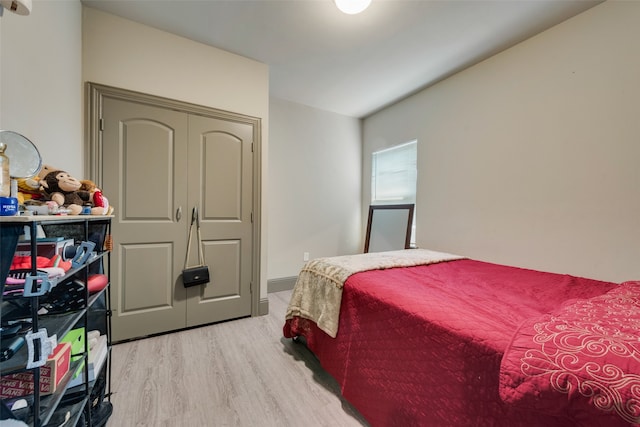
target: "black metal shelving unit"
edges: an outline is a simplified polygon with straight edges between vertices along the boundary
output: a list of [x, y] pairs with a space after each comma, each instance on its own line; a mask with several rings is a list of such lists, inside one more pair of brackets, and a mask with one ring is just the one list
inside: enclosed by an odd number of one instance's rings
[[[54, 279], [40, 289], [40, 282], [35, 280], [27, 281], [25, 288], [31, 283], [31, 292], [25, 292], [30, 296], [5, 296], [0, 301], [0, 319], [4, 324], [7, 319], [26, 318], [31, 324], [31, 329], [38, 334], [25, 336], [26, 343], [8, 360], [0, 362], [0, 376], [23, 372], [32, 372], [34, 393], [24, 397], [29, 403], [28, 408], [13, 412], [2, 411], [6, 417], [16, 416], [34, 427], [60, 424], [66, 420], [66, 425], [75, 426], [83, 415], [87, 426], [92, 426], [91, 413], [92, 403], [90, 397], [99, 375], [105, 376], [106, 385], [105, 398], [110, 399], [111, 348], [110, 269], [110, 250], [105, 249], [105, 241], [111, 230], [111, 216], [74, 216], [22, 216], [0, 217], [0, 284], [4, 284], [10, 272], [11, 263], [21, 235], [29, 235], [31, 260], [31, 277], [39, 274], [36, 263], [38, 229], [45, 229], [48, 237], [58, 237], [73, 238], [76, 243], [95, 240], [95, 248], [78, 264], [69, 269], [64, 276]], [[84, 327], [84, 349], [80, 353], [71, 355], [72, 360], [69, 369], [52, 394], [42, 396], [40, 392], [40, 367], [46, 363], [49, 354], [47, 345], [53, 335], [60, 339], [73, 329]], [[39, 302], [54, 286], [63, 286], [76, 278], [86, 283], [83, 308], [61, 314], [45, 315], [39, 314]], [[89, 381], [89, 341], [87, 337], [91, 320], [96, 313], [99, 320], [99, 330], [107, 335], [107, 353], [105, 362], [93, 380]], [[88, 289], [89, 272], [96, 270], [107, 276], [107, 287], [91, 295]], [[82, 384], [69, 388], [69, 384], [76, 374], [83, 375]]]

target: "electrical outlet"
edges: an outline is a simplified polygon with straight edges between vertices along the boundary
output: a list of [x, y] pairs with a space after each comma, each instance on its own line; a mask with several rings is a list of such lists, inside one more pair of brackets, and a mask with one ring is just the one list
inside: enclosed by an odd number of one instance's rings
[[303, 261], [309, 261], [309, 252], [304, 252], [303, 255]]

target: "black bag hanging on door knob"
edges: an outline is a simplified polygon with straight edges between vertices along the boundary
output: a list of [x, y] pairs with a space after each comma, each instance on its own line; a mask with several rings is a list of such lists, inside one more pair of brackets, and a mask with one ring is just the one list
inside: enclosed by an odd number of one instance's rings
[[[200, 225], [197, 207], [193, 207], [192, 220], [189, 230], [188, 245], [186, 255], [184, 268], [182, 273], [183, 286], [186, 288], [210, 282], [209, 269], [204, 263], [202, 242], [200, 232]], [[197, 233], [197, 238], [199, 261], [199, 265], [191, 267], [188, 267], [188, 261], [190, 252], [192, 233], [194, 224], [196, 225]]]

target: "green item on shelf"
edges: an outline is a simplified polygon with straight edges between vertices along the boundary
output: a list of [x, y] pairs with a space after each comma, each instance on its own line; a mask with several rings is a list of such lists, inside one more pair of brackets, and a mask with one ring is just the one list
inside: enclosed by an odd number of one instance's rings
[[[67, 333], [59, 342], [67, 342], [71, 343], [71, 362], [78, 360], [82, 358], [85, 351], [85, 327], [81, 327], [72, 330]], [[79, 368], [74, 378], [83, 372]], [[84, 362], [81, 363], [84, 365]]]

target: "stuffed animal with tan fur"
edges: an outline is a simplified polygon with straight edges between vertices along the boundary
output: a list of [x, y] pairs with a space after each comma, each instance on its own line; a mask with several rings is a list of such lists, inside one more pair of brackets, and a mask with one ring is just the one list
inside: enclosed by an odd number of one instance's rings
[[90, 193], [81, 189], [81, 181], [73, 177], [67, 172], [59, 170], [54, 170], [47, 173], [40, 181], [40, 188], [43, 194], [60, 206], [66, 208], [72, 216], [82, 213], [83, 205], [90, 201]]

